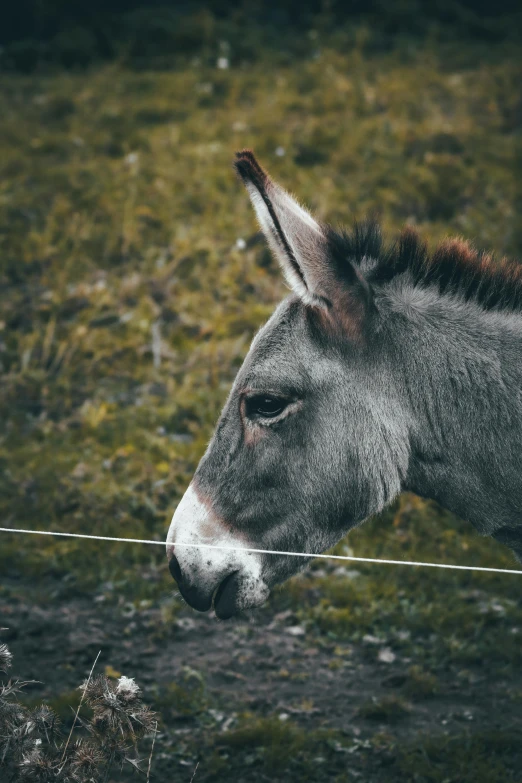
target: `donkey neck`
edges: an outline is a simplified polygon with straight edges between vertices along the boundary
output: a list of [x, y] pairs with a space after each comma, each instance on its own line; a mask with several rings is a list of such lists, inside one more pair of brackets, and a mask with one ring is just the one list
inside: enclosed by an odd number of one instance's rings
[[441, 295], [434, 289], [420, 289], [402, 284], [390, 285], [382, 302], [389, 318], [390, 353], [395, 365], [394, 373], [413, 422], [410, 433], [411, 456], [403, 489], [435, 500], [449, 510], [471, 523], [483, 534], [511, 540], [511, 530], [517, 540], [508, 544], [522, 554], [522, 361], [522, 316], [517, 313], [486, 311], [476, 304], [453, 296]]

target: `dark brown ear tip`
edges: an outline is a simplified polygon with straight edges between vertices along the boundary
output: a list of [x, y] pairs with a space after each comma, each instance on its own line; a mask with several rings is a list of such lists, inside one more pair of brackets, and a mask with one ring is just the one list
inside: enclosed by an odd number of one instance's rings
[[234, 162], [234, 168], [244, 182], [253, 181], [257, 184], [259, 184], [266, 179], [266, 174], [258, 162], [252, 150], [248, 149], [246, 149], [236, 152], [236, 158]]
[[235, 153], [236, 159], [239, 159], [246, 158], [254, 162], [255, 162], [255, 157], [253, 152], [251, 149], [245, 148], [245, 149], [238, 151]]

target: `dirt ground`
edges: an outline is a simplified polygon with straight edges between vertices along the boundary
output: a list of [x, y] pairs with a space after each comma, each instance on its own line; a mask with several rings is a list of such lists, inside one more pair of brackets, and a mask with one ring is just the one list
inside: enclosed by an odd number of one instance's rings
[[[198, 614], [172, 597], [171, 584], [165, 584], [166, 601], [134, 608], [110, 585], [92, 597], [68, 595], [67, 584], [49, 582], [35, 591], [16, 579], [4, 579], [0, 602], [0, 624], [9, 628], [2, 634], [14, 656], [13, 676], [38, 682], [27, 686], [26, 698], [35, 703], [44, 700], [53, 706], [67, 726], [79, 699], [78, 685], [85, 679], [99, 650], [98, 668], [111, 676], [134, 676], [144, 692], [145, 702], [157, 709], [162, 719], [154, 750], [151, 779], [161, 781], [344, 780], [394, 781], [410, 773], [410, 780], [442, 781], [485, 780], [480, 769], [441, 778], [438, 773], [449, 763], [457, 741], [461, 761], [465, 759], [467, 741], [473, 755], [480, 737], [487, 737], [486, 768], [489, 781], [522, 780], [522, 712], [518, 695], [522, 692], [522, 671], [487, 672], [480, 666], [459, 667], [439, 663], [433, 672], [419, 676], [414, 657], [404, 657], [369, 634], [354, 645], [316, 634], [300, 625], [291, 609], [276, 613], [263, 609], [249, 617], [220, 622], [213, 614]], [[427, 769], [415, 773], [417, 756]], [[127, 780], [125, 771], [114, 780]]]

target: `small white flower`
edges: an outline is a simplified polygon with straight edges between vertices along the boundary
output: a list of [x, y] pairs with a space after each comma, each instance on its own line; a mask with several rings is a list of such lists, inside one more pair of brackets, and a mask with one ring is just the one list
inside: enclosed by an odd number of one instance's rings
[[238, 238], [236, 241], [236, 248], [239, 250], [244, 250], [246, 247], [246, 241], [242, 238]]
[[229, 59], [226, 57], [219, 57], [217, 61], [217, 65], [218, 69], [228, 69], [229, 67]]
[[138, 153], [134, 152], [127, 154], [125, 158], [125, 162], [129, 165], [133, 165], [137, 163], [139, 158], [139, 157]]
[[118, 680], [118, 684], [116, 689], [116, 693], [124, 698], [129, 698], [136, 697], [140, 691], [139, 686], [135, 682], [134, 678], [129, 678], [123, 675]]
[[0, 644], [0, 670], [4, 671], [12, 666], [12, 655], [8, 648], [6, 644]]
[[276, 156], [281, 157], [283, 157], [286, 153], [285, 148], [281, 146], [278, 146], [275, 151]]

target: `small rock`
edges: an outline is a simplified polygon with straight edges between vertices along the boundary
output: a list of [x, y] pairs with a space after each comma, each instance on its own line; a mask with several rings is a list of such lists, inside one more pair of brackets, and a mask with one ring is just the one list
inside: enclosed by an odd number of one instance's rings
[[179, 629], [184, 631], [188, 631], [193, 630], [196, 626], [196, 621], [191, 618], [187, 617], [185, 618], [180, 618], [175, 622], [175, 626]]
[[381, 644], [382, 640], [379, 638], [370, 634], [365, 634], [367, 635], [364, 635], [362, 641], [371, 644]]
[[79, 462], [72, 471], [71, 475], [75, 478], [81, 479], [85, 477], [87, 472], [87, 465], [83, 462]]
[[282, 622], [288, 619], [294, 615], [294, 612], [290, 609], [275, 614], [274, 619], [280, 622]]
[[305, 629], [301, 626], [295, 625], [297, 626], [290, 626], [285, 629], [287, 633], [293, 636], [301, 636], [305, 635]]
[[392, 663], [396, 660], [396, 656], [390, 648], [384, 648], [379, 651], [378, 656], [379, 661], [387, 663]]

